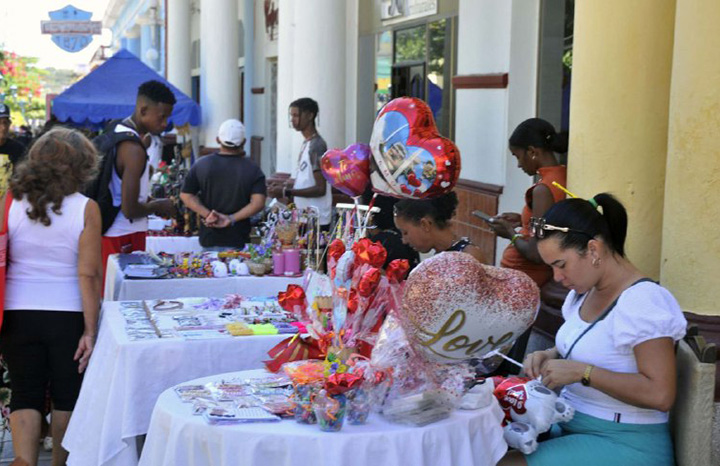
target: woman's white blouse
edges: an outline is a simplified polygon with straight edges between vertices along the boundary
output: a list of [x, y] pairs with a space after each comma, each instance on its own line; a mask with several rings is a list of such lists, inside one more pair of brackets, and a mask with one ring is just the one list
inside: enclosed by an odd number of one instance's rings
[[[677, 302], [668, 290], [653, 282], [645, 281], [634, 285], [623, 292], [612, 310], [580, 339], [573, 348], [569, 359], [620, 373], [638, 373], [633, 347], [652, 339], [668, 337], [676, 341], [684, 337], [687, 323]], [[610, 421], [639, 424], [649, 424], [667, 422], [668, 413], [633, 406], [618, 400], [594, 388], [575, 383], [563, 388], [562, 394], [579, 412]], [[565, 357], [575, 341], [591, 324], [582, 320], [578, 314], [587, 294], [578, 295], [573, 289], [568, 295], [563, 305], [562, 311], [565, 322], [556, 334], [556, 346], [561, 356]]]

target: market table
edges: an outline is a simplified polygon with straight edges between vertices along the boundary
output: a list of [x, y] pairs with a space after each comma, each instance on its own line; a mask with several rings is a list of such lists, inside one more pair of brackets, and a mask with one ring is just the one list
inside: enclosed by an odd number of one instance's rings
[[202, 246], [200, 245], [198, 236], [156, 236], [148, 235], [146, 239], [146, 251], [157, 253], [164, 252], [171, 254], [175, 254], [185, 252], [194, 252], [192, 253], [202, 252]]
[[223, 296], [227, 294], [237, 294], [251, 296], [271, 296], [286, 290], [289, 284], [303, 285], [303, 277], [243, 276], [215, 278], [128, 279], [122, 271], [117, 256], [113, 255], [108, 258], [104, 289], [104, 300], [113, 301], [159, 299], [171, 299], [183, 297], [210, 296]]
[[[317, 466], [395, 466], [400, 464], [438, 466], [442, 465], [471, 466], [495, 465], [507, 450], [501, 425], [503, 412], [497, 403], [472, 411], [455, 411], [446, 419], [420, 428], [389, 423], [377, 414], [371, 414], [366, 425], [344, 425], [340, 433], [321, 432], [316, 425], [299, 424], [292, 420], [284, 420], [278, 423], [259, 423], [228, 425], [210, 425], [202, 417], [191, 415], [191, 404], [181, 402], [172, 388], [161, 394], [155, 406], [139, 466], [255, 465], [272, 466], [304, 466], [310, 464]], [[267, 374], [263, 369], [217, 375], [185, 382], [189, 384], [202, 384], [223, 379], [260, 377]]]
[[190, 379], [233, 370], [244, 370], [261, 366], [268, 350], [284, 339], [287, 335], [250, 336], [204, 340], [162, 339], [131, 341], [125, 330], [125, 320], [120, 311], [120, 302], [104, 302], [97, 344], [86, 372], [80, 394], [62, 445], [70, 452], [67, 465], [74, 466], [136, 465], [138, 460], [135, 437], [147, 433], [153, 406], [162, 392], [172, 386]]

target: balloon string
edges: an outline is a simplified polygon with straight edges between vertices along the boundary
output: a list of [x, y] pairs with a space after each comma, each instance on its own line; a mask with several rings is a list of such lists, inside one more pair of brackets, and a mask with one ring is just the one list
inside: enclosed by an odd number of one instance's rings
[[366, 231], [369, 220], [376, 198], [379, 195], [376, 193], [374, 193], [372, 198], [368, 206], [368, 209], [365, 215], [364, 219], [362, 223], [362, 228], [361, 237], [365, 237], [366, 235]]
[[520, 367], [520, 368], [524, 368], [523, 364], [509, 357], [500, 351], [500, 349], [496, 349], [488, 353], [481, 358], [482, 359], [488, 359], [494, 356], [499, 356], [504, 359], [513, 364]]
[[355, 214], [356, 228], [353, 236], [358, 239], [358, 234], [362, 232], [363, 225], [362, 224], [362, 215], [359, 208], [359, 202], [360, 196], [355, 196], [357, 197], [353, 197], [354, 205], [353, 210]]

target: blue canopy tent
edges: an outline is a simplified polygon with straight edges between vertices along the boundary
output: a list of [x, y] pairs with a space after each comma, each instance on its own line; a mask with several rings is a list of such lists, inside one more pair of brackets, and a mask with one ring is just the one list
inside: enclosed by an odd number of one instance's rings
[[122, 49], [97, 68], [54, 99], [52, 113], [60, 122], [68, 122], [81, 126], [100, 127], [110, 120], [124, 118], [131, 115], [134, 111], [138, 88], [143, 83], [150, 80], [156, 80], [164, 83], [171, 89], [177, 100], [168, 122], [178, 126], [189, 124], [197, 127], [201, 121], [200, 106], [144, 63], [129, 51]]

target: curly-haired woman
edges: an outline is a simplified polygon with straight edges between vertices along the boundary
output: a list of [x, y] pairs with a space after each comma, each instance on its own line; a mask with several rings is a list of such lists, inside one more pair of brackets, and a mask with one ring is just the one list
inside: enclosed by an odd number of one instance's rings
[[44, 407], [46, 389], [49, 385], [52, 403], [53, 464], [64, 464], [68, 453], [60, 446], [79, 392], [82, 376], [93, 350], [96, 335], [101, 285], [101, 218], [98, 205], [78, 192], [97, 172], [98, 156], [92, 143], [78, 131], [57, 127], [44, 135], [31, 147], [26, 161], [17, 167], [10, 184], [13, 200], [8, 213], [9, 249], [7, 270], [4, 320], [0, 334], [0, 349], [8, 365], [12, 392], [10, 421], [15, 455], [32, 464], [37, 464], [42, 412]]

